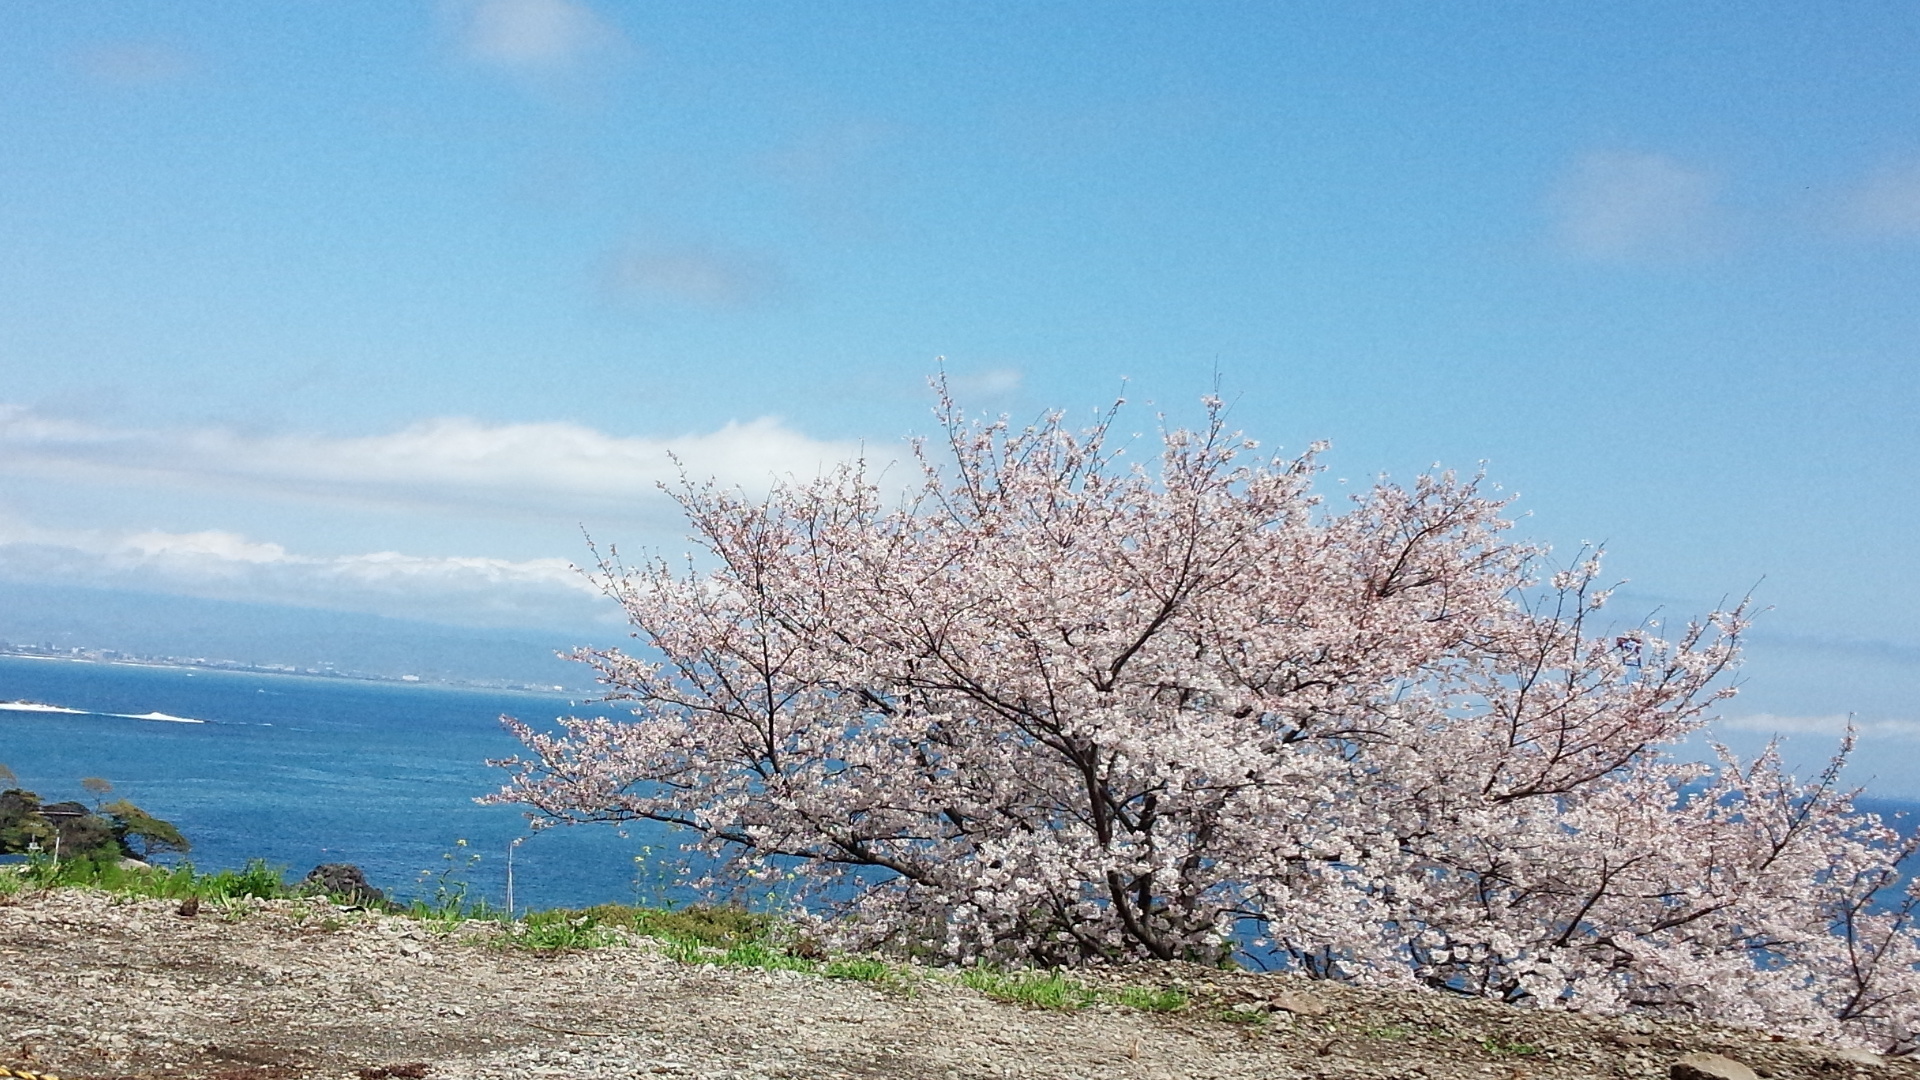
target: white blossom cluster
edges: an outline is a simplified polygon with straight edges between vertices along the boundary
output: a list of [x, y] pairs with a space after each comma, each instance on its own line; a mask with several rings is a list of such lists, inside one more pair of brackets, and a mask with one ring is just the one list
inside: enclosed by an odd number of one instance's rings
[[677, 822], [750, 875], [792, 868], [841, 903], [819, 927], [847, 944], [936, 949], [953, 958], [1075, 964], [1151, 957], [1223, 961], [1244, 926], [1295, 967], [1325, 977], [1482, 995], [1559, 1009], [1663, 1011], [1913, 1052], [1920, 1020], [1914, 893], [1886, 902], [1910, 848], [1875, 817], [1855, 812], [1833, 768], [1809, 785], [1784, 774], [1775, 756], [1713, 768], [1674, 761], [1669, 748], [1702, 725], [1736, 656], [1745, 609], [1716, 613], [1665, 638], [1656, 624], [1600, 630], [1596, 559], [1537, 582], [1540, 552], [1504, 540], [1504, 503], [1450, 474], [1376, 486], [1335, 509], [1313, 495], [1314, 455], [1273, 460], [1225, 429], [1217, 401], [1203, 430], [1167, 432], [1157, 469], [1126, 464], [1102, 425], [1075, 433], [1057, 415], [1027, 429], [965, 423], [947, 403], [950, 466], [921, 457], [924, 481], [910, 500], [891, 507], [860, 464], [757, 500], [709, 484], [679, 496], [714, 568], [601, 565], [645, 650], [583, 654], [636, 718], [568, 720], [559, 736], [512, 724], [530, 752], [496, 800], [524, 803], [549, 819]]

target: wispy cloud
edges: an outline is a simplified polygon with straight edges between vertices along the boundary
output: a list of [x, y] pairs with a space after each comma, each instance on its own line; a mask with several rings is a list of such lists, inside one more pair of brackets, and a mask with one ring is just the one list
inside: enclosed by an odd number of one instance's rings
[[389, 551], [339, 556], [302, 555], [279, 545], [224, 531], [180, 533], [151, 530], [118, 532], [44, 530], [13, 521], [0, 521], [0, 577], [35, 582], [125, 587], [230, 600], [369, 612], [388, 616], [485, 626], [582, 625], [617, 615], [592, 584], [563, 559], [546, 558], [516, 561], [474, 556], [418, 556]]
[[259, 434], [224, 428], [153, 430], [97, 428], [15, 406], [0, 406], [0, 470], [37, 475], [59, 474], [222, 486], [244, 485], [286, 497], [308, 496], [406, 503], [481, 506], [493, 512], [506, 505], [537, 514], [625, 505], [654, 495], [659, 483], [677, 481], [683, 465], [688, 476], [759, 491], [781, 476], [807, 477], [859, 454], [858, 444], [814, 439], [771, 418], [729, 423], [715, 431], [670, 438], [622, 437], [570, 423], [487, 424], [464, 418], [434, 418], [388, 434], [354, 437], [291, 433]]
[[1023, 371], [1012, 367], [997, 367], [948, 376], [948, 384], [956, 395], [966, 403], [978, 405], [983, 399], [989, 400], [1007, 397], [1017, 392], [1024, 383]]
[[92, 81], [110, 86], [128, 88], [152, 86], [176, 81], [192, 73], [194, 66], [192, 57], [183, 49], [173, 44], [154, 41], [132, 41], [97, 45], [83, 50], [74, 56], [81, 72]]
[[609, 293], [619, 300], [644, 304], [669, 304], [714, 309], [729, 309], [751, 307], [778, 292], [782, 276], [770, 260], [752, 253], [705, 244], [652, 245], [638, 243], [616, 253], [607, 261], [605, 279]]
[[536, 74], [567, 71], [594, 57], [620, 49], [625, 41], [616, 27], [590, 7], [575, 0], [458, 0], [446, 6], [456, 25], [460, 52], [471, 61], [520, 73]]
[[1850, 723], [1861, 736], [1909, 739], [1920, 738], [1920, 720], [1895, 718], [1864, 720], [1844, 714], [1799, 716], [1759, 713], [1720, 719], [1716, 725], [1719, 729], [1774, 735], [1808, 734], [1826, 736], [1838, 736], [1845, 733]]
[[1844, 199], [1842, 219], [1850, 232], [1867, 237], [1901, 239], [1920, 239], [1920, 161], [1881, 169], [1871, 175]]
[[1626, 151], [1604, 151], [1585, 154], [1563, 177], [1550, 196], [1557, 242], [1567, 251], [1582, 258], [1606, 261], [1688, 258], [1708, 252], [1723, 240], [1723, 226], [1717, 202], [1722, 184], [1713, 174], [1660, 154]]
[[1920, 642], [1887, 638], [1868, 638], [1761, 631], [1755, 631], [1747, 636], [1749, 648], [1754, 647], [1829, 654], [1855, 661], [1866, 661], [1907, 666], [1920, 665]]
[[816, 127], [761, 159], [766, 172], [791, 192], [799, 207], [838, 236], [871, 236], [881, 225], [882, 194], [892, 187], [887, 150], [904, 134], [898, 125], [868, 121], [857, 121]]

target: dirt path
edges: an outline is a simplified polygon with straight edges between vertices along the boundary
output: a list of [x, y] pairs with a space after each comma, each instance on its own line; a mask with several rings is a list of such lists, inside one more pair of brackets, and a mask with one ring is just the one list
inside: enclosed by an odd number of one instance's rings
[[1055, 1013], [996, 1002], [940, 979], [914, 980], [904, 987], [834, 980], [815, 975], [680, 964], [647, 943], [546, 957], [489, 945], [479, 936], [443, 936], [416, 922], [292, 900], [205, 909], [193, 918], [177, 916], [172, 902], [115, 903], [99, 894], [57, 890], [0, 907], [0, 1066], [75, 1078], [162, 1077], [276, 1080], [313, 1077], [568, 1078], [1098, 1078], [1104, 1080], [1426, 1077], [1432, 1080], [1547, 1080], [1560, 1077], [1663, 1078], [1682, 1053], [1715, 1050], [1776, 1078], [1920, 1078], [1920, 1067], [1721, 1029], [1597, 1020], [1412, 994], [1352, 990], [1277, 976], [1162, 969], [1141, 977], [1184, 981], [1196, 1003], [1182, 1013], [1154, 1014], [1107, 1007]]

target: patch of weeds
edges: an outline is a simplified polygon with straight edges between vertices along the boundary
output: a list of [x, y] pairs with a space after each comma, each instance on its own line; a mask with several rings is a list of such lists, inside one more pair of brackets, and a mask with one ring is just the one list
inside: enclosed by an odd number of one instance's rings
[[210, 874], [198, 874], [189, 862], [172, 868], [152, 867], [128, 871], [126, 877], [113, 884], [112, 889], [118, 896], [143, 899], [185, 899], [196, 897], [204, 901], [227, 901], [241, 899], [276, 899], [293, 895], [284, 880], [284, 869], [268, 865], [264, 860], [251, 860], [240, 870], [223, 870]]
[[827, 962], [821, 970], [821, 974], [830, 979], [879, 983], [890, 983], [901, 979], [902, 973], [895, 966], [883, 960], [870, 957], [842, 957]]
[[1007, 971], [981, 967], [963, 970], [958, 977], [961, 983], [993, 999], [1058, 1011], [1071, 1011], [1097, 1003], [1100, 997], [1085, 983], [1056, 971], [1013, 970]]
[[293, 894], [284, 881], [284, 868], [272, 867], [263, 860], [250, 860], [242, 871], [222, 871], [204, 880], [203, 887], [224, 898], [244, 897], [263, 900], [282, 898]]
[[1411, 1029], [1403, 1025], [1389, 1024], [1364, 1029], [1363, 1033], [1367, 1038], [1389, 1041], [1403, 1041], [1411, 1037], [1413, 1033]]
[[511, 924], [504, 940], [506, 944], [539, 952], [553, 953], [606, 947], [625, 943], [625, 939], [617, 930], [601, 925], [591, 912], [576, 912], [564, 909], [530, 913], [522, 922]]
[[173, 866], [123, 866], [116, 860], [74, 859], [55, 863], [45, 858], [0, 871], [0, 896], [33, 889], [66, 887], [99, 889], [121, 902], [154, 899], [220, 901], [238, 897], [276, 899], [295, 895], [284, 881], [284, 869], [259, 860], [249, 861], [243, 869], [199, 874], [189, 861]]
[[476, 921], [493, 921], [501, 918], [501, 911], [483, 900], [467, 904], [464, 899], [435, 906], [417, 900], [399, 912], [433, 933], [444, 936], [452, 935]]
[[471, 905], [467, 899], [469, 888], [467, 876], [481, 860], [480, 854], [468, 850], [468, 840], [456, 839], [454, 849], [442, 854], [443, 865], [438, 872], [428, 868], [419, 872], [419, 883], [422, 888], [431, 883], [434, 892], [430, 899], [423, 893], [411, 901], [405, 913], [419, 921], [443, 924], [437, 928], [450, 930], [452, 926], [467, 919], [490, 917], [491, 911], [484, 901]]
[[700, 964], [813, 973], [821, 970], [822, 963], [789, 951], [774, 941], [772, 919], [733, 907], [697, 906], [676, 910], [649, 909], [612, 905], [588, 909], [586, 915], [660, 942], [666, 955], [677, 962], [693, 965]]
[[[696, 904], [681, 908], [655, 908], [612, 904], [593, 907], [580, 912], [599, 923], [656, 940], [664, 957], [681, 964], [800, 972], [832, 979], [902, 986], [909, 982], [906, 972], [894, 963], [872, 956], [829, 956], [815, 943], [793, 936], [792, 928], [782, 926], [774, 917], [735, 905]], [[1070, 985], [1081, 1005], [1091, 1000], [1089, 990], [1064, 976], [1039, 976], [1036, 985], [1022, 989], [1028, 974], [996, 975], [1008, 1000], [1034, 998], [1047, 1007], [1062, 1007], [1047, 1001], [1063, 1000]]]
[[688, 941], [723, 950], [743, 943], [768, 941], [774, 928], [771, 916], [751, 912], [741, 907], [720, 905], [694, 905], [678, 909], [646, 908], [623, 905], [602, 905], [586, 910], [602, 924], [629, 930], [642, 935], [669, 941]]
[[1129, 986], [1100, 996], [1115, 1004], [1135, 1010], [1153, 1012], [1173, 1012], [1182, 1010], [1189, 1004], [1190, 998], [1186, 991], [1172, 988], [1156, 988], [1136, 986]]
[[1523, 1057], [1541, 1054], [1541, 1048], [1535, 1044], [1513, 1041], [1499, 1035], [1494, 1035], [1481, 1040], [1481, 1048], [1494, 1056], [1508, 1056]]
[[0, 903], [10, 903], [26, 890], [27, 884], [24, 868], [0, 867]]
[[668, 958], [681, 964], [696, 965], [709, 961], [712, 950], [698, 942], [691, 939], [677, 939], [668, 938], [662, 939], [663, 951]]
[[764, 970], [797, 971], [811, 973], [817, 971], [820, 966], [817, 962], [789, 954], [783, 950], [759, 941], [745, 941], [724, 950], [713, 961], [723, 966], [756, 968]]
[[1239, 1007], [1216, 1009], [1207, 1014], [1208, 1018], [1222, 1022], [1252, 1026], [1264, 1026], [1271, 1023], [1271, 1014], [1256, 1006], [1248, 1007]]

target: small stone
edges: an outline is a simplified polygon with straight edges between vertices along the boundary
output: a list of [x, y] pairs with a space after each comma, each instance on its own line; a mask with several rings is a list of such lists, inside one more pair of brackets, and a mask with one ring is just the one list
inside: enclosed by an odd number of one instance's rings
[[1618, 1046], [1626, 1048], [1644, 1048], [1650, 1046], [1653, 1040], [1647, 1035], [1631, 1033], [1617, 1033], [1610, 1036], [1609, 1041]]
[[1697, 1052], [1684, 1056], [1670, 1066], [1670, 1077], [1674, 1080], [1759, 1080], [1757, 1074], [1742, 1062], [1713, 1053]]
[[1326, 1015], [1329, 1010], [1324, 1003], [1307, 994], [1290, 991], [1283, 991], [1270, 998], [1269, 1007], [1303, 1016], [1317, 1017]]
[[1875, 1067], [1883, 1066], [1887, 1063], [1881, 1056], [1865, 1050], [1856, 1048], [1844, 1048], [1831, 1051], [1828, 1055], [1832, 1061], [1852, 1065], [1859, 1065]]

